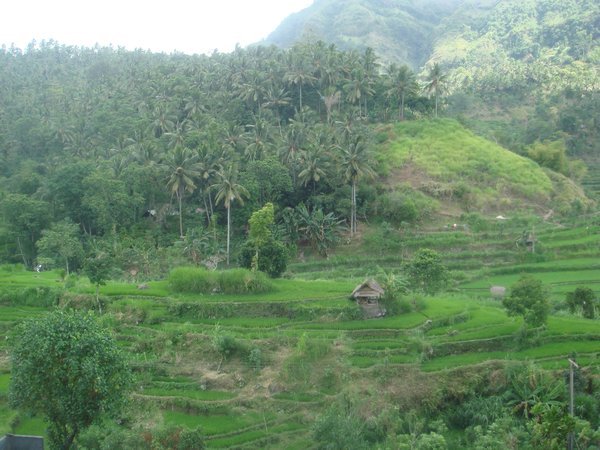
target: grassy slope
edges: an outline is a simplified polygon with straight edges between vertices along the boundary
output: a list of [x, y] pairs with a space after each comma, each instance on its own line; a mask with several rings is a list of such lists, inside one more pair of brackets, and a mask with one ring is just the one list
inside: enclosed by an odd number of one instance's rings
[[439, 120], [406, 122], [397, 125], [391, 132], [391, 139], [380, 152], [384, 161], [391, 170], [398, 169], [408, 165], [414, 167], [417, 172], [425, 174], [427, 178], [456, 186], [462, 182], [478, 197], [477, 202], [492, 206], [504, 202], [510, 203], [510, 196], [520, 197], [532, 202], [542, 202], [548, 199], [552, 191], [551, 180], [537, 164], [468, 131], [457, 122], [450, 119], [437, 119]]

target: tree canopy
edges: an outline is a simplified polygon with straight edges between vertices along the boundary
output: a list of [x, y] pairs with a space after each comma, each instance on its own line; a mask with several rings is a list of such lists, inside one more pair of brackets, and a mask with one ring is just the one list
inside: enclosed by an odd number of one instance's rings
[[43, 416], [48, 425], [48, 437], [51, 447], [65, 450], [73, 448], [79, 433], [106, 415], [116, 415], [126, 399], [131, 379], [126, 360], [109, 333], [92, 314], [59, 310], [39, 318], [27, 320], [18, 329], [11, 352], [12, 375], [9, 393], [10, 403], [15, 407]]

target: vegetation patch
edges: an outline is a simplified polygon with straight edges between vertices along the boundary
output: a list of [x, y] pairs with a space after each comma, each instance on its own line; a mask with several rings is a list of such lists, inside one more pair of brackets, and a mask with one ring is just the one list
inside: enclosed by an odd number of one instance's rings
[[202, 268], [188, 267], [181, 267], [172, 270], [169, 276], [169, 283], [170, 287], [174, 292], [183, 293], [209, 294], [222, 293], [231, 295], [242, 294], [256, 294], [269, 292], [274, 289], [273, 285], [265, 274], [261, 272], [255, 272], [245, 269], [234, 269], [223, 271], [213, 272]]

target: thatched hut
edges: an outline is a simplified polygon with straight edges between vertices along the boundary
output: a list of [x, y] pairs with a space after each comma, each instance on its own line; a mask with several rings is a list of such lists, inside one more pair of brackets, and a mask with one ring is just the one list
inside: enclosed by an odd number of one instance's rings
[[370, 279], [365, 281], [357, 286], [351, 294], [351, 298], [355, 300], [362, 309], [365, 316], [370, 318], [375, 317], [380, 317], [385, 315], [385, 309], [380, 305], [379, 300], [385, 293], [384, 289], [374, 280]]

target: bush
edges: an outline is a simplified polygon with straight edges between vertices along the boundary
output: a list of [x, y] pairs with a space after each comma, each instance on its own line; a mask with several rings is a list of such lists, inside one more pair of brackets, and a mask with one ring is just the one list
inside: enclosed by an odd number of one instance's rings
[[439, 255], [436, 251], [427, 248], [423, 248], [416, 252], [412, 260], [407, 264], [406, 271], [410, 279], [410, 282], [413, 289], [422, 291], [429, 294], [434, 294], [445, 288], [447, 284], [447, 272], [446, 268], [443, 264]]
[[[284, 273], [287, 267], [288, 257], [288, 252], [285, 246], [281, 243], [273, 240], [270, 240], [258, 248], [258, 270], [267, 274], [273, 278], [278, 278]], [[255, 243], [252, 241], [247, 241], [242, 248], [239, 259], [240, 266], [249, 269], [253, 269], [254, 260], [257, 252]]]
[[218, 285], [221, 292], [228, 294], [261, 293], [269, 292], [273, 290], [273, 285], [263, 273], [259, 272], [253, 272], [246, 269], [230, 269], [232, 270], [223, 271], [218, 273]]
[[585, 318], [592, 319], [595, 317], [595, 313], [597, 300], [593, 290], [587, 287], [578, 287], [572, 292], [567, 293], [566, 299], [566, 303], [571, 313], [581, 312]]
[[380, 197], [378, 206], [382, 217], [393, 224], [398, 225], [403, 222], [414, 223], [419, 221], [429, 216], [437, 209], [438, 205], [436, 201], [417, 191], [414, 191], [409, 188], [404, 188], [403, 190], [386, 193]]

